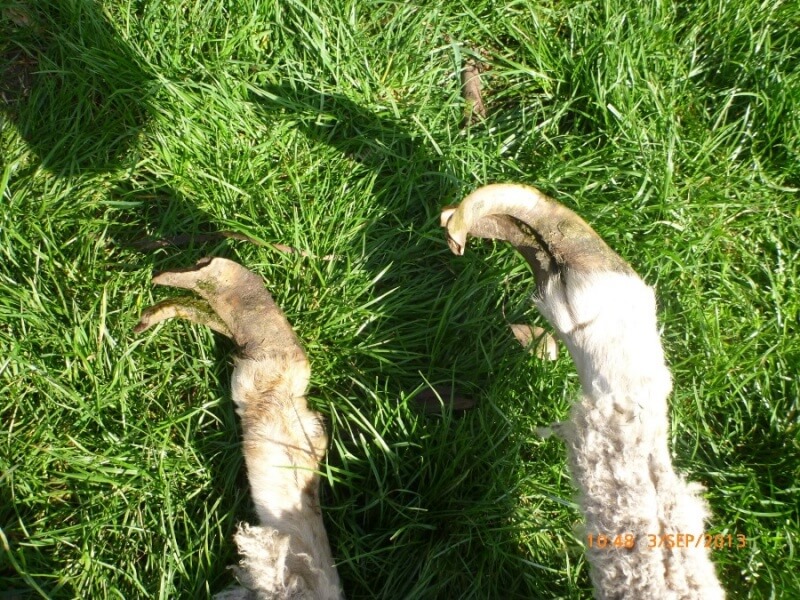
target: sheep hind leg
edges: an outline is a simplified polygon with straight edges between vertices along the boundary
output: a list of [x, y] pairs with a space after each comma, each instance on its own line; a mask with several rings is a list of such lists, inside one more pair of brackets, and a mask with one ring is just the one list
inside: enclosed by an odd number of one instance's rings
[[671, 378], [665, 362], [656, 320], [655, 294], [636, 274], [577, 214], [533, 188], [508, 183], [483, 187], [466, 197], [458, 207], [447, 208], [441, 213], [448, 243], [454, 254], [463, 254], [468, 236], [505, 240], [515, 247], [532, 268], [538, 288], [535, 304], [560, 335], [576, 364], [584, 394], [571, 410], [570, 419], [555, 429], [566, 442], [572, 478], [579, 491], [579, 500], [586, 522], [587, 533], [612, 539], [612, 546], [587, 548], [596, 598], [658, 600], [664, 599], [701, 600], [725, 597], [706, 548], [652, 545], [653, 536], [701, 535], [708, 512], [697, 485], [690, 484], [674, 470], [668, 446], [667, 398], [671, 389]]
[[201, 260], [192, 268], [162, 273], [153, 278], [153, 283], [190, 290], [200, 296], [168, 299], [145, 310], [134, 331], [141, 332], [164, 320], [177, 317], [205, 325], [233, 340], [237, 348], [232, 379], [232, 395], [242, 422], [244, 455], [255, 508], [260, 520], [259, 526], [242, 525], [235, 537], [242, 559], [236, 571], [241, 586], [226, 590], [218, 598], [289, 599], [339, 599], [342, 595], [319, 505], [319, 465], [327, 445], [327, 435], [320, 415], [309, 409], [305, 397], [309, 374], [308, 360], [296, 335], [258, 276], [233, 261], [212, 257]]

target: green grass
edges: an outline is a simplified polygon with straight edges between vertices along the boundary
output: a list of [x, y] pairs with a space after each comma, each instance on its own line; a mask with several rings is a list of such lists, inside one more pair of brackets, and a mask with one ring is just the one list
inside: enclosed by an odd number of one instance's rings
[[[536, 185], [578, 211], [657, 289], [664, 340], [675, 381], [671, 412], [675, 460], [691, 478], [706, 485], [714, 515], [710, 531], [747, 535], [747, 548], [716, 550], [713, 555], [731, 598], [800, 598], [800, 399], [800, 195], [800, 5], [793, 1], [585, 2], [434, 2], [194, 0], [0, 0], [0, 511], [0, 598], [197, 598], [229, 585], [235, 523], [252, 516], [228, 386], [231, 346], [206, 330], [174, 322], [136, 339], [130, 332], [141, 309], [166, 294], [149, 286], [150, 274], [213, 254], [233, 257], [263, 276], [307, 347], [313, 369], [311, 400], [327, 419], [332, 436], [322, 494], [333, 549], [348, 598], [585, 598], [591, 594], [561, 443], [534, 437], [534, 428], [564, 417], [579, 387], [569, 356], [543, 364], [516, 347], [506, 323], [541, 320], [529, 303], [533, 277], [509, 248], [476, 242], [464, 258], [450, 256], [437, 223], [439, 209], [484, 182], [519, 181]], [[488, 121], [464, 130], [457, 72], [462, 58], [476, 53], [491, 67], [484, 77]], [[231, 239], [141, 252], [134, 241], [227, 229], [306, 251], [307, 258]], [[417, 410], [412, 396], [429, 385], [450, 384], [479, 404], [464, 415], [425, 416]]]

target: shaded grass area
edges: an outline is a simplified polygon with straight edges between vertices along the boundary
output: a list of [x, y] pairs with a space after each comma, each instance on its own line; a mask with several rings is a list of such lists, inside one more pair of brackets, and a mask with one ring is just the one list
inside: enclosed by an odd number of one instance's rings
[[[798, 430], [800, 175], [800, 9], [794, 2], [691, 2], [640, 7], [622, 2], [469, 3], [302, 2], [0, 0], [0, 593], [13, 597], [204, 597], [229, 585], [233, 528], [251, 515], [228, 384], [231, 346], [206, 331], [175, 322], [137, 339], [130, 333], [141, 309], [162, 295], [148, 285], [152, 271], [191, 263], [207, 254], [226, 255], [261, 273], [307, 347], [313, 369], [311, 399], [328, 420], [332, 438], [323, 487], [326, 521], [348, 598], [587, 597], [590, 588], [560, 442], [535, 438], [533, 429], [564, 417], [579, 386], [568, 356], [543, 364], [516, 347], [506, 323], [541, 320], [529, 305], [532, 277], [508, 248], [479, 243], [462, 259], [449, 255], [437, 224], [439, 208], [484, 182], [513, 180], [534, 184], [580, 212], [657, 289], [666, 350], [676, 379], [671, 411], [676, 462], [706, 487], [714, 515], [710, 531], [747, 535], [747, 548], [713, 551], [730, 598], [800, 597], [798, 566], [800, 435]], [[488, 122], [463, 130], [458, 71], [464, 55], [483, 58]], [[303, 250], [307, 257], [229, 239], [139, 253], [131, 244], [138, 240], [228, 230]], [[464, 415], [425, 416], [415, 409], [414, 393], [444, 383], [479, 403]]]

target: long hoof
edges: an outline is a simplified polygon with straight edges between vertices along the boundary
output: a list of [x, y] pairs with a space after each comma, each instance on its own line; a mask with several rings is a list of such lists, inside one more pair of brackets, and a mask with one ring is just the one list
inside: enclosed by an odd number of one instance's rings
[[202, 258], [191, 268], [163, 272], [152, 279], [154, 284], [190, 290], [201, 297], [174, 298], [159, 303], [143, 311], [141, 318], [134, 331], [139, 333], [166, 319], [179, 317], [204, 325], [232, 339], [243, 354], [254, 357], [272, 353], [281, 354], [289, 353], [298, 354], [304, 358], [302, 347], [290, 324], [265, 287], [262, 278], [235, 262], [224, 258]]
[[458, 256], [464, 253], [468, 236], [508, 241], [522, 254], [533, 270], [540, 289], [544, 287], [553, 276], [562, 274], [566, 270], [585, 273], [607, 271], [634, 274], [630, 266], [613, 251], [582, 218], [569, 209], [532, 187], [516, 184], [492, 184], [480, 188], [469, 195], [456, 207], [446, 207], [441, 214], [441, 225], [446, 228], [447, 241], [452, 252]]

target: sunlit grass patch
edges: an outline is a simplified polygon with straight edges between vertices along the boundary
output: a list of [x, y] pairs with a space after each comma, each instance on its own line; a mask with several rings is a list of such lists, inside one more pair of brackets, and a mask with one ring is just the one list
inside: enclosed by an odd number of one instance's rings
[[[675, 390], [671, 400], [674, 454], [682, 470], [705, 485], [714, 515], [709, 531], [747, 535], [747, 547], [713, 552], [730, 598], [800, 597], [797, 554], [800, 465], [798, 312], [800, 308], [800, 124], [800, 8], [789, 2], [642, 4], [616, 2], [462, 3], [176, 1], [0, 0], [0, 591], [15, 597], [206, 597], [231, 583], [232, 533], [238, 521], [252, 517], [228, 385], [231, 344], [189, 324], [169, 323], [137, 339], [131, 331], [140, 310], [164, 293], [149, 286], [152, 271], [188, 265], [206, 254], [228, 255], [262, 275], [307, 348], [313, 371], [310, 401], [326, 416], [332, 437], [323, 486], [326, 522], [348, 598], [586, 597], [591, 593], [561, 443], [535, 437], [534, 429], [565, 417], [579, 385], [568, 355], [546, 364], [520, 350], [508, 329], [508, 322], [542, 322], [531, 306], [532, 276], [508, 248], [480, 242], [463, 259], [450, 256], [438, 226], [438, 211], [481, 183], [512, 180], [534, 184], [580, 212], [655, 288]], [[463, 129], [458, 70], [465, 55], [483, 60], [488, 121]], [[450, 386], [477, 403], [463, 414], [426, 415], [413, 397], [428, 386]], [[172, 243], [180, 236], [225, 230], [251, 236], [259, 245], [229, 238]], [[137, 241], [167, 240], [161, 249], [137, 251]]]

